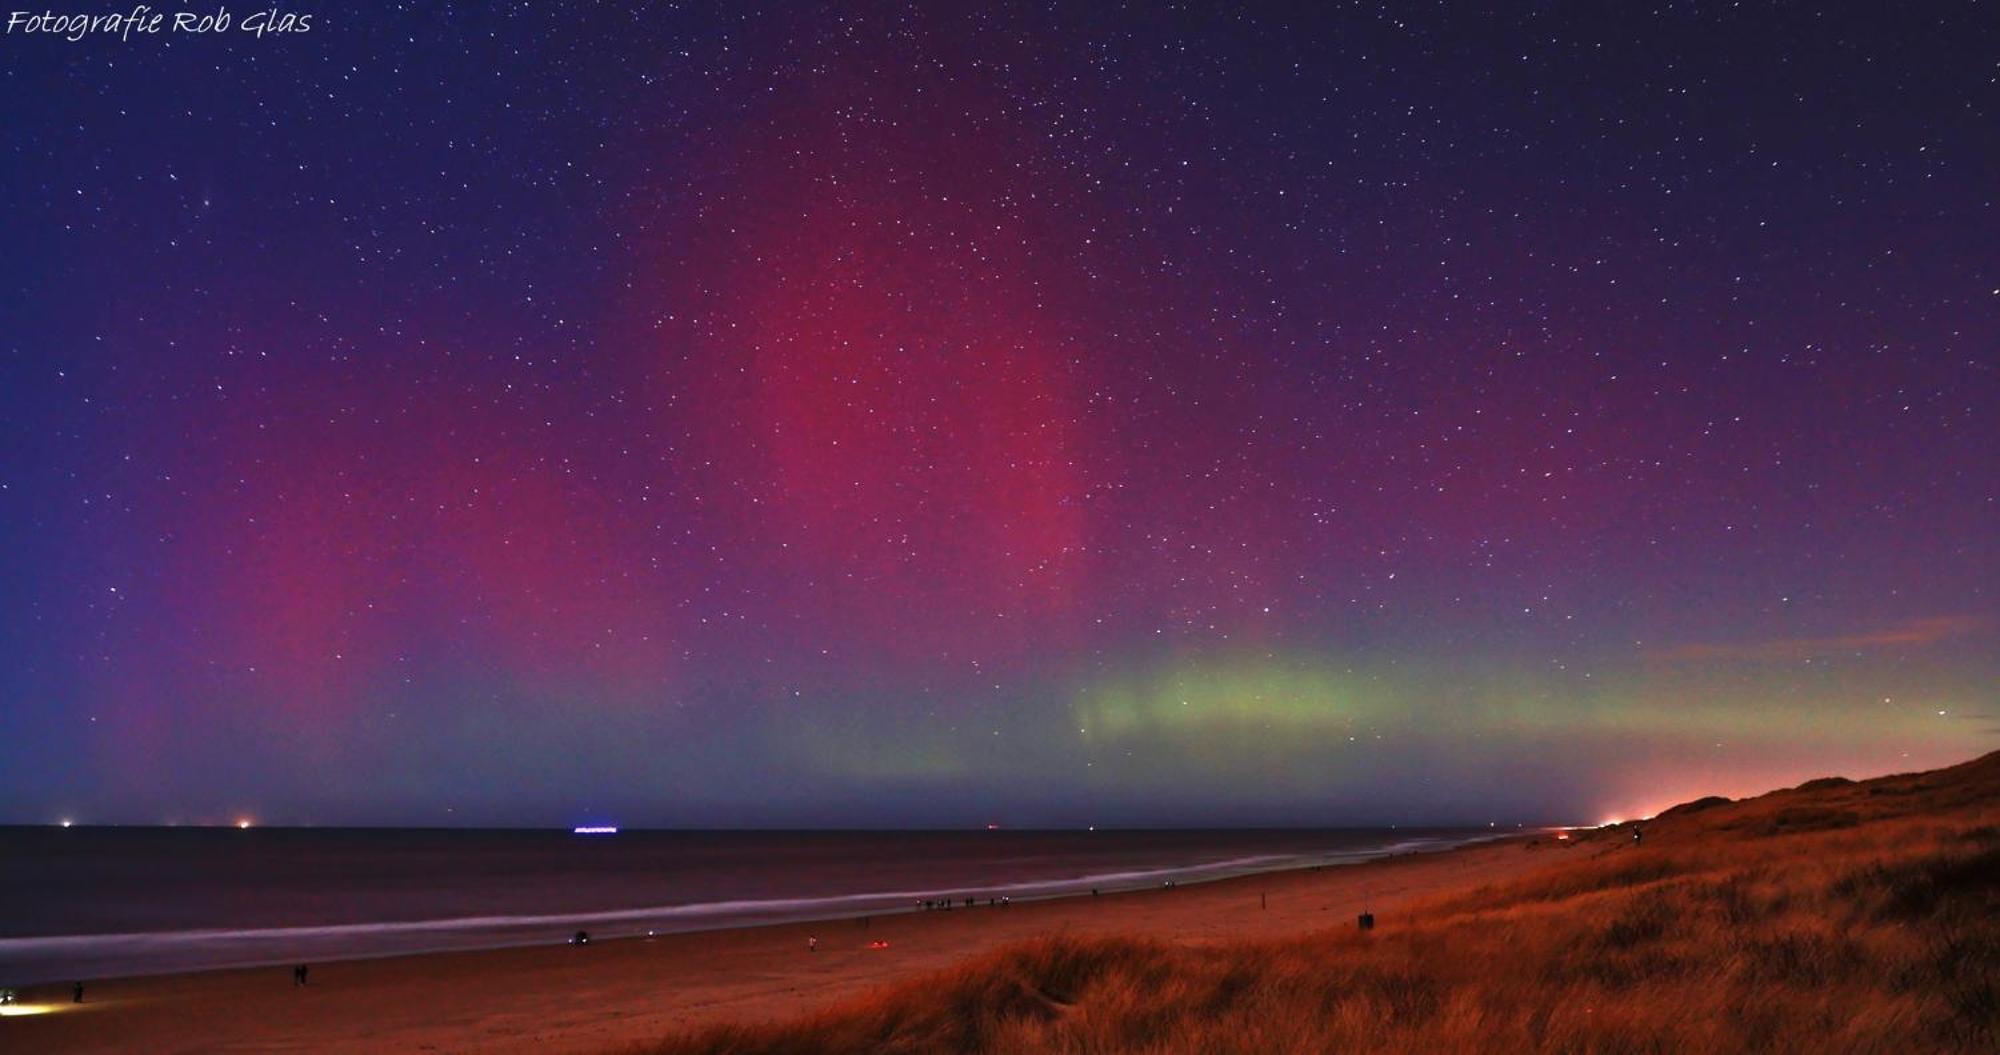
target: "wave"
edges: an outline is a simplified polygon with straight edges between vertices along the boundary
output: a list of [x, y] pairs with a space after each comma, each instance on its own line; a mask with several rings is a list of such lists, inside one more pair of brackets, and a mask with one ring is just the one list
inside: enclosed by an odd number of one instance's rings
[[1352, 864], [1403, 853], [1431, 851], [1483, 841], [1494, 836], [1416, 838], [1362, 849], [1313, 854], [1261, 854], [1188, 865], [1112, 871], [957, 888], [901, 889], [812, 897], [726, 900], [595, 911], [473, 916], [347, 924], [245, 928], [214, 928], [0, 938], [0, 981], [15, 985], [112, 974], [129, 975], [548, 944], [564, 941], [576, 930], [587, 930], [600, 939], [917, 911], [924, 900], [1035, 900], [1084, 894], [1094, 890], [1123, 891], [1165, 882], [1198, 883], [1251, 874], [1316, 866]]

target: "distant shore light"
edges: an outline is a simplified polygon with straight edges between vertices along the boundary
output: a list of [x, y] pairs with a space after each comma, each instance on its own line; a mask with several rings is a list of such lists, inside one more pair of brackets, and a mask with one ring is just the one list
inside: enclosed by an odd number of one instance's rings
[[248, 830], [252, 825], [251, 819], [243, 818], [236, 821], [236, 827], [241, 830]]
[[615, 826], [579, 826], [572, 829], [574, 834], [584, 835], [599, 834], [617, 834], [620, 830]]

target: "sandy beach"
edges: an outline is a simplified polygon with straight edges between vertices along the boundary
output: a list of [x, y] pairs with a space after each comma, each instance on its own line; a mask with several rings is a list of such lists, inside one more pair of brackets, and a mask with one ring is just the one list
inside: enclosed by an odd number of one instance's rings
[[23, 1003], [54, 1007], [49, 1013], [0, 1019], [0, 1050], [39, 1052], [215, 1052], [219, 1051], [595, 1053], [659, 1039], [688, 1027], [720, 1021], [755, 1022], [791, 1017], [1022, 939], [1052, 935], [1129, 935], [1191, 945], [1350, 927], [1365, 905], [1387, 921], [1412, 900], [1510, 878], [1569, 859], [1578, 851], [1525, 852], [1518, 838], [1445, 852], [1402, 856], [1364, 864], [1268, 874], [1160, 890], [872, 918], [668, 935], [653, 938], [313, 964], [307, 987], [294, 987], [288, 966], [91, 981], [82, 1006], [71, 1005], [66, 985], [25, 989]]

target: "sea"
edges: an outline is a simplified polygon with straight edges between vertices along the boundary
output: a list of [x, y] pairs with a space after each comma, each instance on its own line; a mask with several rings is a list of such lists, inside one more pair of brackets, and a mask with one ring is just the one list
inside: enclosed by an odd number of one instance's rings
[[1498, 835], [1490, 829], [1157, 830], [1151, 831], [631, 831], [589, 835], [560, 830], [0, 827], [0, 986], [234, 967], [566, 942], [577, 930], [602, 938], [922, 911], [922, 901], [1052, 898], [1201, 882], [1266, 871], [1346, 865], [1397, 854], [1440, 850]]

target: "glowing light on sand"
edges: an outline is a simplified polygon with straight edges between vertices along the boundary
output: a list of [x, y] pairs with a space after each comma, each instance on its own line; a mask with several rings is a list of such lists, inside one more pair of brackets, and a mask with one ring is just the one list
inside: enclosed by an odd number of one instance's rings
[[28, 1016], [52, 1013], [60, 1009], [60, 1005], [42, 1004], [0, 1004], [0, 1017], [11, 1017]]

